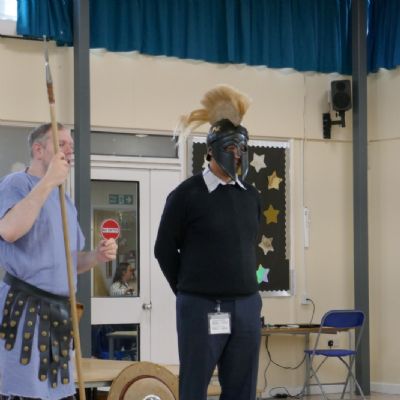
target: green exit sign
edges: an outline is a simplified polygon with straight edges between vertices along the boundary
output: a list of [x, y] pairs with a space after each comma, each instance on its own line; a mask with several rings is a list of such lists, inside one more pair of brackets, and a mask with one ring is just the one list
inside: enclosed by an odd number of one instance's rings
[[114, 205], [133, 205], [133, 195], [129, 194], [109, 194], [108, 196], [108, 200], [109, 204]]

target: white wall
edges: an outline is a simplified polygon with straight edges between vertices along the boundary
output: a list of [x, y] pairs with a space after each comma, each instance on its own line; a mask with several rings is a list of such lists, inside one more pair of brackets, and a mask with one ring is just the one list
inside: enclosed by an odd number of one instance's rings
[[[346, 112], [347, 128], [332, 127], [332, 140], [322, 140], [322, 113], [327, 111], [327, 92], [331, 80], [343, 78], [335, 75], [305, 74], [244, 66], [220, 65], [130, 54], [92, 52], [91, 57], [91, 117], [94, 128], [126, 129], [173, 130], [179, 116], [197, 107], [203, 94], [217, 83], [228, 83], [249, 94], [254, 101], [243, 122], [253, 137], [290, 139], [293, 150], [292, 164], [293, 244], [292, 265], [295, 270], [296, 295], [288, 298], [264, 298], [263, 314], [270, 323], [308, 321], [311, 316], [311, 306], [300, 305], [300, 293], [306, 293], [316, 303], [315, 322], [327, 309], [353, 307], [353, 233], [351, 115]], [[398, 117], [397, 105], [400, 80], [399, 71], [374, 74], [369, 77], [370, 171], [370, 269], [371, 319], [371, 380], [400, 391], [399, 360], [400, 351], [396, 343], [396, 334], [400, 327], [399, 319], [393, 318], [400, 305], [396, 285], [400, 277], [397, 261], [398, 255], [398, 209], [400, 191], [398, 183]], [[44, 81], [42, 43], [0, 38], [0, 123], [38, 123], [49, 119]], [[61, 122], [73, 124], [73, 55], [71, 49], [50, 47], [50, 60], [53, 72], [58, 116]], [[302, 357], [302, 343], [300, 338], [275, 337], [269, 339], [274, 360], [284, 364], [295, 365]], [[300, 387], [302, 383], [303, 368], [292, 372], [271, 366], [268, 372], [268, 386]], [[303, 204], [311, 211], [310, 247], [303, 251]], [[322, 372], [324, 376], [341, 375], [334, 368]], [[261, 364], [265, 366], [266, 356], [264, 348], [261, 353]]]

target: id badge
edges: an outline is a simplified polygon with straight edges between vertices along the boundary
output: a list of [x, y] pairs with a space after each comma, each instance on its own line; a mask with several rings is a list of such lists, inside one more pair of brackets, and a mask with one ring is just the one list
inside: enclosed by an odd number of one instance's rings
[[231, 317], [230, 313], [210, 313], [208, 314], [209, 326], [209, 334], [213, 335], [218, 334], [230, 334], [231, 332]]

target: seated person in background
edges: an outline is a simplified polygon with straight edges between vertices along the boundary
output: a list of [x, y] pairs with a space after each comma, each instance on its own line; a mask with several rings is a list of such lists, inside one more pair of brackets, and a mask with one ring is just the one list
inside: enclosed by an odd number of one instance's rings
[[130, 264], [126, 262], [122, 262], [117, 266], [112, 285], [110, 287], [110, 296], [132, 296], [134, 293], [133, 289], [129, 287], [128, 283], [133, 277], [133, 269]]

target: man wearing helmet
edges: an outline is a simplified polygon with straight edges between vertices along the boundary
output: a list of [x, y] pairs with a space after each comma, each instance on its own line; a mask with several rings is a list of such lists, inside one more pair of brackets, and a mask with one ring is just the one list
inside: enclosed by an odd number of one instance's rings
[[181, 400], [206, 400], [207, 388], [214, 369], [218, 365], [218, 375], [222, 391], [221, 400], [255, 400], [260, 338], [260, 314], [262, 305], [256, 278], [256, 245], [260, 215], [259, 195], [256, 189], [243, 181], [248, 169], [247, 130], [239, 123], [249, 104], [247, 97], [226, 86], [220, 86], [206, 93], [202, 103], [206, 109], [193, 111], [188, 117], [182, 117], [182, 130], [187, 133], [190, 127], [197, 126], [204, 122], [211, 122], [211, 128], [207, 137], [207, 159], [210, 165], [201, 173], [193, 176], [184, 181], [168, 196], [160, 224], [155, 247], [155, 255], [165, 276], [177, 297], [176, 305], [180, 371], [179, 387]]

